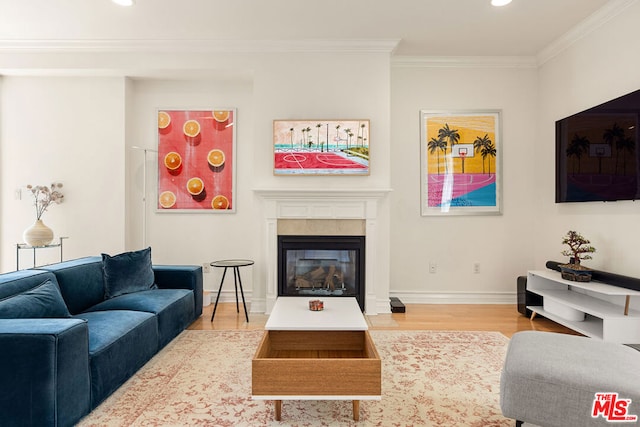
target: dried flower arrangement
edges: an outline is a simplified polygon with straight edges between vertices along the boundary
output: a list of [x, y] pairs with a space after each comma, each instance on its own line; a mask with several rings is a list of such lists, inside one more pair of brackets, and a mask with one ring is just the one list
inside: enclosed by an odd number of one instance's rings
[[51, 186], [37, 186], [27, 185], [27, 188], [31, 193], [34, 199], [34, 204], [36, 211], [36, 220], [40, 220], [42, 216], [51, 204], [58, 204], [63, 202], [64, 196], [60, 190], [63, 185], [60, 183], [52, 183]]

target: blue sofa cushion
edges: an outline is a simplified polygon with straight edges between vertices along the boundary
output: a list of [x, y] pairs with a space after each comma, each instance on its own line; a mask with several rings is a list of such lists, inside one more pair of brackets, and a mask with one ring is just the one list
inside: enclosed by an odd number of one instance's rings
[[105, 288], [105, 298], [108, 299], [121, 295], [155, 288], [151, 257], [151, 248], [149, 247], [139, 251], [126, 252], [115, 256], [111, 256], [107, 254], [102, 254], [103, 266], [103, 272]]
[[51, 276], [55, 277], [60, 289], [62, 295], [71, 314], [76, 314], [84, 311], [88, 308], [104, 300], [104, 293], [105, 295], [102, 267], [102, 259], [98, 256], [92, 256], [63, 262], [40, 267], [37, 269], [49, 271]]
[[202, 314], [203, 308], [203, 277], [202, 266], [158, 265], [154, 265], [155, 282], [159, 289], [176, 289], [178, 288], [192, 290], [194, 294], [195, 311], [193, 321]]
[[123, 295], [109, 299], [89, 309], [88, 311], [127, 310], [141, 311], [155, 314], [158, 319], [159, 346], [163, 347], [189, 325], [194, 320], [194, 291], [182, 289], [155, 289]]
[[48, 279], [40, 284], [26, 291], [0, 300], [0, 318], [8, 319], [13, 318], [67, 318], [71, 317], [60, 292], [57, 285]]
[[94, 408], [119, 387], [150, 359], [158, 351], [158, 327], [157, 319], [153, 314], [145, 312], [120, 310], [81, 313], [73, 317], [87, 321], [89, 334], [89, 362], [91, 381], [91, 407]]
[[0, 300], [4, 299], [11, 296], [16, 295], [29, 290], [41, 284], [48, 279], [58, 283], [54, 274], [49, 272], [34, 270], [22, 270], [8, 273], [0, 274]]

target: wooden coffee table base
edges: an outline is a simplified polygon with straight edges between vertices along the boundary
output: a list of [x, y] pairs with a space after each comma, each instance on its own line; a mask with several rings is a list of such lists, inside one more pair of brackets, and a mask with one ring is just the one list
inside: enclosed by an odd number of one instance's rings
[[[277, 421], [281, 421], [282, 405], [282, 400], [276, 400], [275, 403], [275, 420]], [[359, 416], [360, 400], [353, 400], [353, 417], [354, 421], [359, 421]]]
[[353, 420], [359, 421], [360, 400], [381, 400], [381, 361], [368, 331], [271, 331], [266, 331], [252, 361], [252, 398], [259, 400], [275, 400], [275, 419], [281, 421], [283, 400], [353, 400]]
[[353, 402], [353, 420], [359, 421], [360, 400], [381, 400], [381, 360], [369, 333], [367, 323], [355, 298], [332, 298], [326, 302], [322, 311], [310, 311], [307, 299], [298, 297], [278, 297], [265, 327], [265, 332], [252, 361], [252, 399], [275, 401], [275, 420], [282, 420], [282, 400], [349, 400]]

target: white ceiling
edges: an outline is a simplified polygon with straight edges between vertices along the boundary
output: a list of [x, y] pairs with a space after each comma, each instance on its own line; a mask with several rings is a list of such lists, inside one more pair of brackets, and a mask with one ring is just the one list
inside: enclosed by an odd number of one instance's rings
[[534, 56], [578, 25], [598, 17], [598, 21], [637, 0], [516, 0], [502, 8], [492, 7], [489, 0], [227, 0], [137, 0], [135, 6], [127, 8], [115, 5], [109, 0], [0, 0], [0, 50], [17, 46], [19, 42], [120, 41], [134, 42], [165, 41], [172, 44], [192, 42], [276, 41], [285, 42], [305, 40], [336, 42], [353, 41], [399, 41], [393, 55], [414, 56]]

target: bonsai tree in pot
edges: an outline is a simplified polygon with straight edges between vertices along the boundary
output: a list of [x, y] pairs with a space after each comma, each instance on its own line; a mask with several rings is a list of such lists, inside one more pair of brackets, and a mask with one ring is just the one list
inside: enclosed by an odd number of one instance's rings
[[591, 278], [591, 270], [585, 267], [580, 264], [581, 260], [585, 260], [592, 259], [591, 253], [597, 252], [595, 247], [591, 246], [589, 241], [576, 231], [570, 231], [563, 237], [562, 244], [568, 245], [569, 249], [560, 252], [564, 255], [570, 257], [570, 262], [567, 264], [560, 265], [562, 277], [569, 280], [580, 281], [589, 281]]

